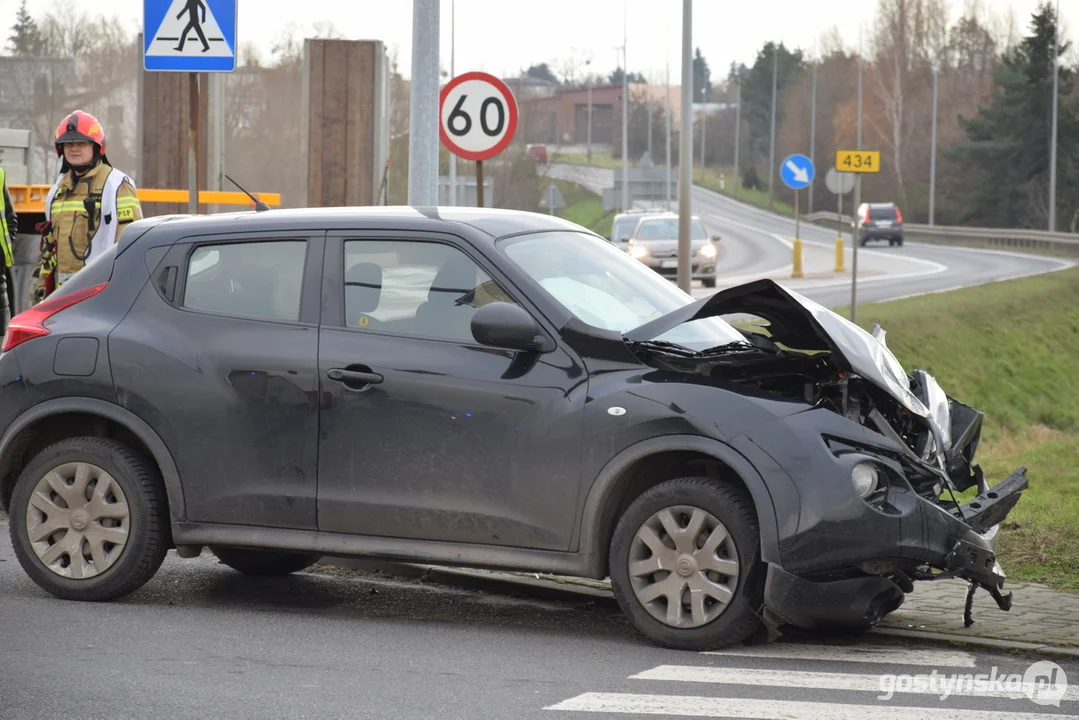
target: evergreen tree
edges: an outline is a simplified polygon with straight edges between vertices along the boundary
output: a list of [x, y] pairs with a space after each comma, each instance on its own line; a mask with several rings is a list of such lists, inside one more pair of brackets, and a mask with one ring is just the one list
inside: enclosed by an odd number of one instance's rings
[[[1029, 35], [1000, 59], [993, 73], [995, 88], [988, 104], [980, 106], [974, 118], [959, 118], [966, 139], [949, 150], [947, 156], [964, 180], [960, 183], [964, 212], [961, 221], [977, 225], [1045, 228], [1047, 221], [1052, 117], [1053, 49], [1057, 20], [1051, 5], [1045, 1], [1032, 18]], [[1075, 73], [1063, 66], [1059, 72], [1057, 193], [1058, 225], [1066, 228], [1079, 203], [1079, 105], [1068, 101]], [[1061, 40], [1060, 55], [1064, 55], [1070, 45]]]
[[791, 52], [782, 43], [778, 45], [768, 41], [760, 50], [752, 67], [747, 69], [744, 65], [732, 66], [729, 79], [742, 82], [742, 117], [749, 127], [748, 156], [742, 161], [745, 166], [761, 163], [766, 164], [769, 156], [772, 103], [773, 58], [778, 54], [776, 127], [778, 132], [784, 121], [783, 102], [784, 91], [794, 86], [805, 65], [802, 51]]
[[711, 91], [710, 70], [707, 63], [698, 47], [695, 52], [692, 69], [693, 89], [692, 102], [707, 102]]
[[16, 21], [12, 28], [12, 33], [9, 37], [8, 47], [14, 56], [34, 56], [43, 54], [44, 48], [44, 39], [34, 19], [29, 13], [27, 6], [27, 0], [22, 1], [16, 16]]

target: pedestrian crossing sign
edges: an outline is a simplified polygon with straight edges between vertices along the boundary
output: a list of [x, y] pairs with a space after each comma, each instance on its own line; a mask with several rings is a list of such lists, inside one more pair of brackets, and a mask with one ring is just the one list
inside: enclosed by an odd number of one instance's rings
[[144, 42], [144, 68], [149, 71], [203, 72], [231, 72], [235, 70], [237, 39], [237, 0], [144, 0], [143, 38]]

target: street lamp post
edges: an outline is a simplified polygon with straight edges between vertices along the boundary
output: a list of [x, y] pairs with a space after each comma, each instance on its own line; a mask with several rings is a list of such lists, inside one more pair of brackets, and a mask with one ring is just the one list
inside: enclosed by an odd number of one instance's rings
[[1053, 83], [1052, 100], [1052, 119], [1050, 153], [1049, 219], [1049, 232], [1056, 232], [1056, 195], [1057, 173], [1057, 155], [1059, 74], [1059, 46], [1060, 24], [1059, 0], [1057, 0], [1056, 15], [1054, 21]]
[[692, 0], [683, 0], [681, 115], [678, 194], [679, 208], [679, 226], [677, 283], [684, 292], [689, 293], [691, 289], [690, 257], [691, 249], [691, 197], [693, 189], [692, 164], [692, 72], [693, 68], [692, 47]]

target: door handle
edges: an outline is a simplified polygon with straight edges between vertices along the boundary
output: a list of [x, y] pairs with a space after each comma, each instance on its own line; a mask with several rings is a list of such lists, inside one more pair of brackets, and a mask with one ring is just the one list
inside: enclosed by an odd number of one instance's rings
[[332, 380], [337, 381], [351, 388], [358, 389], [371, 385], [382, 383], [384, 378], [381, 374], [368, 371], [351, 370], [340, 368], [332, 368], [327, 373], [327, 377]]

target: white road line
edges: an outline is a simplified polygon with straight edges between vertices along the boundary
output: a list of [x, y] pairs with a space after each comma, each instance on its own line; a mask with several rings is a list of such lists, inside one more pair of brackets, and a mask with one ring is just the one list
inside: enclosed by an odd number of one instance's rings
[[[1011, 689], [993, 687], [991, 673], [937, 673], [934, 677], [923, 671], [917, 674], [927, 677], [925, 682], [912, 683], [909, 688], [907, 684], [885, 683], [886, 675], [750, 669], [698, 666], [661, 665], [628, 678], [630, 679], [760, 686], [769, 685], [786, 688], [799, 688], [865, 692], [885, 694], [891, 686], [895, 694], [931, 695], [939, 697], [947, 690], [949, 696], [1024, 699], [1037, 689], [1034, 684], [1020, 685]], [[1079, 691], [1072, 685], [1062, 699], [1069, 701], [1079, 700]], [[1005, 673], [996, 672], [996, 677], [1010, 677]]]
[[871, 717], [875, 720], [909, 720], [914, 717], [923, 720], [1059, 720], [1062, 716], [1058, 714], [1051, 714], [904, 706], [873, 704], [849, 704], [733, 698], [589, 692], [544, 708], [550, 710], [648, 715], [766, 719], [783, 718], [804, 718], [814, 720], [864, 720]]
[[962, 651], [927, 650], [865, 646], [838, 646], [778, 643], [767, 645], [702, 652], [706, 655], [820, 661], [851, 662], [926, 666], [939, 668], [950, 667], [976, 668], [976, 658], [970, 653]]

